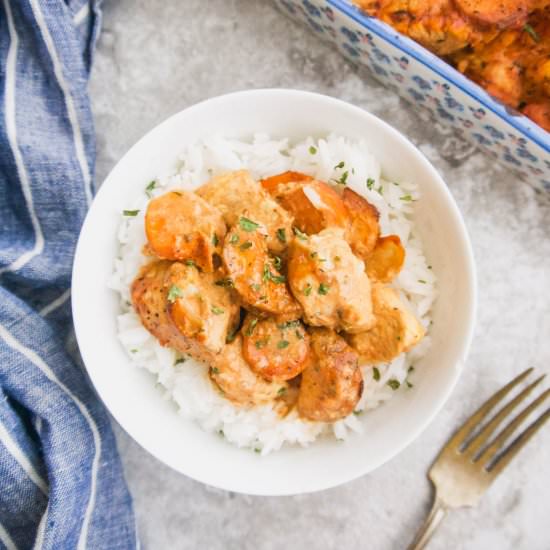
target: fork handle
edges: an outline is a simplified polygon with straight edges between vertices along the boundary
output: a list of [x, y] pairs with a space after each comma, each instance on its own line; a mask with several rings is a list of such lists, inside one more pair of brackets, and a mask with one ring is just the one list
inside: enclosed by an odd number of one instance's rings
[[418, 532], [414, 540], [408, 548], [408, 550], [420, 550], [424, 549], [434, 533], [436, 529], [446, 515], [448, 509], [436, 495], [430, 512], [424, 523]]

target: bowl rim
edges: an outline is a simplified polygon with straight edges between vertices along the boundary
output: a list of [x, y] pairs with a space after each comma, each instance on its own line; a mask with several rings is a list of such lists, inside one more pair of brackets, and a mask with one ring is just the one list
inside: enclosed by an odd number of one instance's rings
[[185, 471], [176, 464], [176, 460], [168, 459], [157, 449], [149, 446], [144, 442], [145, 438], [139, 430], [130, 429], [104, 397], [105, 392], [96, 370], [88, 367], [89, 348], [83, 344], [87, 337], [78, 321], [86, 313], [85, 304], [86, 288], [78, 284], [79, 274], [85, 267], [85, 248], [87, 235], [94, 220], [95, 211], [94, 206], [98, 204], [98, 198], [107, 193], [107, 185], [101, 185], [87, 214], [78, 239], [74, 260], [71, 284], [72, 296], [71, 305], [76, 339], [86, 370], [96, 392], [109, 412], [127, 434], [145, 450], [164, 464], [184, 475], [199, 482], [225, 490], [259, 496], [282, 496], [311, 493], [331, 488], [354, 480], [378, 468], [399, 454], [421, 434], [439, 413], [455, 387], [469, 352], [474, 333], [477, 308], [477, 277], [471, 241], [462, 216], [450, 191], [437, 171], [419, 149], [394, 127], [366, 110], [334, 97], [307, 91], [291, 89], [266, 88], [239, 91], [212, 97], [192, 105], [172, 115], [153, 127], [123, 154], [103, 181], [107, 182], [119, 164], [151, 134], [164, 125], [168, 126], [178, 117], [191, 110], [202, 109], [214, 102], [226, 102], [238, 97], [271, 94], [289, 97], [297, 95], [331, 103], [341, 109], [345, 109], [359, 116], [371, 119], [372, 123], [383, 126], [407, 147], [412, 148], [420, 161], [432, 175], [444, 197], [449, 213], [453, 215], [464, 249], [465, 271], [467, 275], [467, 288], [469, 303], [466, 308], [467, 316], [462, 344], [460, 348], [460, 357], [445, 388], [433, 399], [429, 411], [421, 421], [416, 422], [414, 428], [400, 439], [399, 443], [383, 454], [377, 464], [365, 467], [336, 482], [321, 480], [314, 485], [298, 491], [281, 489], [267, 491], [251, 489], [244, 491], [230, 479], [214, 483], [207, 476]]
[[550, 153], [550, 134], [526, 116], [499, 102], [487, 93], [483, 88], [426, 48], [382, 21], [366, 14], [348, 0], [324, 0], [329, 5], [345, 14], [361, 25], [392, 45], [410, 56], [427, 68], [450, 82], [464, 93], [474, 99], [502, 120], [517, 130], [530, 141], [541, 148], [544, 152]]

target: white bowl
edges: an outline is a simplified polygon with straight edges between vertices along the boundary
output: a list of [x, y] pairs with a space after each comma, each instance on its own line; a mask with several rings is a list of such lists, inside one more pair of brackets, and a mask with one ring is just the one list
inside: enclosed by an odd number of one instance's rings
[[[297, 494], [329, 488], [354, 479], [376, 468], [394, 456], [418, 436], [445, 403], [462, 370], [473, 332], [476, 298], [474, 262], [468, 235], [457, 207], [442, 179], [421, 153], [397, 131], [371, 114], [334, 98], [294, 90], [256, 90], [230, 94], [206, 101], [178, 113], [152, 130], [127, 152], [111, 172], [97, 194], [83, 226], [76, 253], [72, 284], [72, 305], [77, 338], [83, 359], [96, 390], [116, 420], [141, 446], [167, 465], [192, 478], [213, 486], [242, 493], [265, 495]], [[418, 365], [414, 391], [398, 392], [389, 403], [361, 417], [365, 427], [363, 435], [353, 434], [347, 441], [321, 440], [307, 448], [288, 447], [264, 457], [235, 447], [178, 415], [174, 404], [163, 399], [150, 374], [133, 367], [116, 337], [117, 295], [107, 288], [117, 250], [116, 236], [121, 212], [128, 203], [128, 197], [143, 190], [148, 181], [175, 168], [175, 162], [184, 145], [213, 134], [245, 138], [257, 132], [299, 140], [311, 135], [320, 137], [332, 132], [354, 138], [364, 138], [379, 161], [387, 179], [416, 181], [423, 197], [415, 206], [415, 224], [423, 240], [427, 257], [437, 275], [439, 295], [433, 315], [432, 348]]]

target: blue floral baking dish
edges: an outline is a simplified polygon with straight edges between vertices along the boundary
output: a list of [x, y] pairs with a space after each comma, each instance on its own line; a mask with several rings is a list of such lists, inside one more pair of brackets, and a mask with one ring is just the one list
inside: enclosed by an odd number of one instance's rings
[[475, 144], [507, 167], [518, 173], [520, 177], [550, 197], [550, 134], [526, 117], [503, 105], [486, 93], [483, 89], [423, 47], [399, 33], [386, 24], [363, 13], [348, 0], [274, 0], [282, 11], [305, 24], [318, 35], [334, 44], [347, 58], [368, 68], [378, 80], [416, 106], [427, 111], [434, 117], [451, 126], [462, 136]]

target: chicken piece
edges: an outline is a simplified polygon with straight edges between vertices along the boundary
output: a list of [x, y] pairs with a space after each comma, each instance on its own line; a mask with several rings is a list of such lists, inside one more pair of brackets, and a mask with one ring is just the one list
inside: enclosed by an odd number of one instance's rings
[[543, 103], [535, 103], [527, 104], [522, 111], [523, 113], [544, 129], [550, 133], [550, 101]]
[[220, 353], [213, 357], [210, 363], [211, 367], [209, 373], [211, 378], [220, 389], [225, 397], [237, 404], [251, 406], [272, 403], [286, 393], [288, 386], [285, 382], [270, 382], [253, 372], [244, 358], [242, 352], [242, 337], [238, 334], [234, 341], [226, 345]]
[[344, 339], [334, 332], [327, 329], [316, 329], [311, 332], [311, 343], [313, 351], [313, 356], [307, 367], [303, 372], [297, 406], [300, 417], [310, 420], [325, 422], [333, 422], [346, 417], [352, 413], [362, 394], [363, 388], [363, 379], [358, 363], [358, 355], [347, 344]]
[[276, 194], [276, 191], [280, 184], [294, 183], [299, 182], [310, 181], [314, 179], [313, 177], [300, 172], [287, 171], [264, 179], [263, 178], [260, 182], [262, 186], [266, 191], [272, 195]]
[[145, 220], [145, 229], [150, 250], [161, 259], [180, 260], [188, 260], [194, 262], [205, 271], [210, 272], [214, 270], [213, 257], [215, 252], [220, 252], [220, 244], [226, 232], [226, 227], [220, 211], [192, 192], [184, 191], [172, 191], [150, 201], [148, 205]]
[[532, 6], [533, 0], [453, 0], [460, 11], [475, 24], [487, 26], [493, 25], [499, 28], [504, 28], [512, 26], [519, 27], [525, 24]]
[[[347, 211], [339, 194], [327, 184], [300, 173], [286, 172], [262, 182], [264, 186], [284, 209], [291, 213], [294, 218], [294, 224], [299, 230], [308, 234], [315, 234], [328, 227], [346, 227], [348, 220]], [[276, 186], [272, 183], [277, 180], [281, 181]]]
[[406, 252], [401, 243], [400, 238], [396, 235], [390, 235], [379, 238], [375, 248], [366, 260], [366, 271], [371, 281], [387, 283], [391, 282], [400, 272], [404, 264]]
[[376, 321], [374, 326], [369, 331], [348, 336], [348, 342], [356, 350], [360, 357], [360, 362], [368, 364], [377, 364], [391, 361], [403, 352], [407, 352], [425, 336], [425, 329], [412, 313], [407, 310], [399, 298], [398, 294], [394, 289], [380, 285], [373, 285], [373, 304]]
[[375, 321], [372, 313], [371, 290], [369, 279], [364, 269], [364, 263], [353, 254], [350, 247], [344, 238], [344, 230], [336, 228], [324, 229], [319, 235], [297, 237], [291, 244], [289, 249], [288, 272], [289, 282], [292, 292], [303, 308], [305, 321], [312, 326], [323, 326], [337, 330], [344, 330], [351, 333], [362, 332], [369, 329]]
[[251, 369], [267, 380], [289, 380], [299, 375], [306, 366], [310, 353], [309, 337], [300, 321], [296, 320], [279, 323], [272, 318], [262, 320], [252, 315], [248, 315], [242, 327], [243, 343], [243, 354]]
[[287, 235], [291, 235], [292, 218], [262, 187], [260, 183], [254, 180], [247, 171], [242, 170], [217, 176], [202, 186], [196, 191], [198, 195], [221, 211], [227, 224], [231, 226], [236, 224], [240, 216], [245, 215], [253, 219], [262, 226], [261, 230], [267, 234], [267, 245], [270, 250], [281, 252], [286, 248], [286, 244], [278, 237], [278, 231]]
[[133, 306], [143, 325], [153, 336], [157, 338], [161, 345], [175, 349], [183, 354], [188, 355], [199, 361], [207, 363], [212, 360], [213, 354], [209, 349], [197, 340], [184, 335], [177, 329], [167, 312], [168, 299], [168, 288], [166, 284], [166, 279], [172, 263], [167, 261], [153, 261], [142, 268], [140, 272], [132, 284], [131, 293]]
[[368, 257], [375, 247], [380, 234], [379, 217], [379, 213], [377, 209], [364, 198], [349, 188], [345, 188], [343, 192], [342, 199], [348, 213], [349, 221], [346, 231], [346, 239], [355, 254], [360, 258], [364, 260]]
[[481, 29], [473, 25], [455, 6], [453, 0], [355, 0], [355, 3], [370, 15], [378, 18], [390, 25], [400, 32], [419, 42], [427, 48], [439, 55], [449, 55], [466, 47], [490, 41], [498, 31], [490, 29]]
[[229, 277], [244, 303], [245, 307], [276, 315], [290, 315], [292, 319], [299, 317], [301, 309], [290, 293], [286, 284], [286, 277], [280, 273], [276, 266], [278, 261], [268, 255], [266, 237], [260, 233], [258, 224], [248, 218], [240, 217], [237, 225], [232, 228], [226, 236], [223, 248], [222, 258]]
[[239, 321], [239, 307], [231, 295], [231, 291], [227, 288], [216, 284], [220, 277], [211, 273], [200, 273], [196, 267], [174, 262], [168, 271], [166, 281], [168, 292], [167, 298], [168, 302], [167, 311], [173, 323], [183, 335], [193, 338], [214, 353], [218, 353], [225, 344], [228, 333], [232, 332]]

